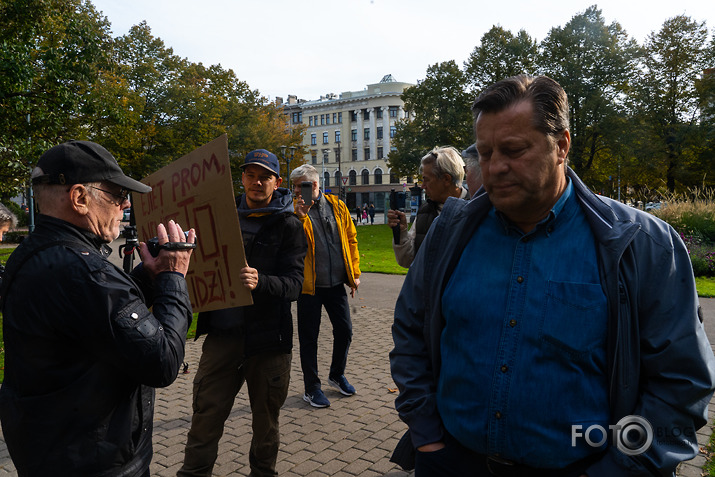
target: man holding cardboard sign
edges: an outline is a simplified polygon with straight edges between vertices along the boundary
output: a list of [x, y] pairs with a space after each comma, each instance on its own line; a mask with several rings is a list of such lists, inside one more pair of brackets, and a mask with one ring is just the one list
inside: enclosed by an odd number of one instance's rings
[[245, 193], [236, 200], [247, 264], [238, 272], [241, 283], [252, 293], [253, 305], [236, 307], [199, 313], [197, 336], [207, 333], [194, 385], [193, 416], [187, 442], [184, 463], [177, 476], [210, 476], [217, 457], [219, 441], [236, 396], [243, 384], [247, 384], [253, 419], [253, 435], [249, 456], [252, 477], [277, 476], [275, 469], [279, 445], [278, 413], [287, 396], [290, 374], [293, 329], [290, 303], [299, 297], [303, 280], [303, 264], [307, 246], [301, 223], [293, 213], [293, 203], [290, 191], [280, 187], [282, 181], [277, 157], [263, 148], [250, 152], [246, 157], [242, 177]]

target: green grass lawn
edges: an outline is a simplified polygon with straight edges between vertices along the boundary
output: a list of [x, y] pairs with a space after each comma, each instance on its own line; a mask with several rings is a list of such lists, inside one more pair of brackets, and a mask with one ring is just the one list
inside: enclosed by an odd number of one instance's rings
[[361, 225], [357, 226], [358, 247], [360, 255], [360, 268], [362, 272], [406, 275], [408, 269], [401, 267], [396, 263], [392, 247], [393, 237], [392, 229], [386, 224], [380, 225]]

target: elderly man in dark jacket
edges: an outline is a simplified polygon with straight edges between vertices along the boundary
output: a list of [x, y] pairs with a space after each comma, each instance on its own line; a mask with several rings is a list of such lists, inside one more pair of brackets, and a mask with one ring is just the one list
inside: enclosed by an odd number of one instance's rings
[[[152, 453], [153, 387], [171, 385], [183, 360], [186, 333], [192, 315], [185, 278], [191, 250], [162, 250], [153, 258], [143, 243], [139, 245], [144, 262], [129, 276], [106, 259], [111, 250], [105, 245], [118, 237], [123, 210], [129, 207], [128, 191], [147, 192], [152, 189], [125, 176], [110, 153], [95, 143], [73, 140], [50, 149], [40, 159], [32, 175], [39, 212], [35, 231], [17, 248], [8, 261], [2, 292], [6, 356], [5, 380], [0, 392], [0, 416], [8, 449], [20, 476], [148, 476]], [[187, 242], [181, 228], [173, 222], [157, 226], [158, 244]], [[188, 234], [188, 243], [195, 239], [193, 228]]]
[[240, 225], [248, 265], [239, 272], [243, 285], [252, 291], [254, 305], [208, 312], [199, 314], [197, 336], [208, 332], [194, 384], [193, 418], [187, 441], [184, 464], [178, 476], [210, 476], [217, 457], [218, 447], [226, 419], [243, 384], [247, 384], [253, 419], [253, 435], [249, 456], [251, 476], [277, 476], [275, 469], [279, 445], [279, 412], [287, 396], [290, 376], [293, 329], [290, 303], [299, 297], [303, 280], [303, 263], [307, 247], [301, 224], [293, 212], [293, 203], [290, 191], [279, 187], [282, 181], [276, 156], [266, 150], [260, 149], [247, 154], [242, 177], [245, 193], [237, 201]]

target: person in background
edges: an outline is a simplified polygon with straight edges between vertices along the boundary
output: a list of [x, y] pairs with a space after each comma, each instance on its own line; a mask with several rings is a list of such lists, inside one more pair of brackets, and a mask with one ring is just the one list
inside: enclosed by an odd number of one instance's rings
[[[317, 352], [322, 310], [324, 306], [333, 327], [333, 343], [332, 358], [327, 381], [343, 396], [352, 396], [357, 392], [345, 377], [348, 353], [352, 338], [352, 325], [345, 286], [350, 287], [350, 296], [354, 296], [360, 284], [360, 263], [356, 230], [352, 222], [349, 211], [343, 202], [333, 195], [325, 194], [318, 188], [318, 171], [308, 163], [295, 169], [291, 174], [296, 200], [296, 214], [302, 223], [308, 243], [308, 251], [305, 261], [303, 289], [297, 304], [300, 354], [305, 390], [303, 399], [313, 407], [322, 408], [330, 406], [330, 402], [323, 392], [318, 374]], [[306, 181], [312, 183], [312, 197], [301, 197], [300, 184]]]
[[307, 247], [301, 224], [294, 214], [291, 191], [281, 187], [280, 169], [277, 157], [265, 149], [258, 149], [247, 154], [243, 166], [242, 183], [246, 192], [236, 200], [247, 265], [237, 273], [244, 286], [252, 292], [253, 305], [199, 313], [196, 337], [208, 332], [202, 347], [202, 353], [193, 388], [193, 416], [186, 444], [184, 462], [177, 476], [210, 476], [218, 455], [218, 445], [236, 397], [245, 382], [251, 406], [253, 432], [249, 454], [250, 477], [275, 476], [280, 439], [279, 424], [280, 410], [287, 396], [290, 378], [293, 328], [290, 303], [298, 298], [303, 280], [303, 263]]
[[466, 149], [462, 151], [462, 155], [465, 165], [465, 179], [470, 197], [474, 196], [482, 185], [482, 180], [481, 169], [479, 163], [479, 156], [474, 143]]
[[193, 315], [185, 278], [196, 234], [192, 228], [186, 237], [180, 226], [172, 221], [157, 226], [158, 244], [173, 246], [153, 257], [144, 242], [138, 245], [143, 262], [129, 275], [106, 259], [111, 252], [107, 244], [118, 238], [123, 211], [130, 207], [129, 192], [147, 193], [151, 188], [124, 175], [115, 158], [101, 145], [86, 141], [70, 141], [51, 148], [41, 156], [31, 175], [37, 206], [36, 228], [15, 250], [8, 261], [1, 291], [5, 350], [5, 379], [0, 391], [0, 419], [7, 448], [20, 476], [97, 476], [148, 477], [151, 459], [155, 387], [164, 387], [173, 383], [183, 362], [186, 334]]
[[4, 205], [0, 203], [0, 242], [2, 242], [4, 234], [17, 226], [17, 219], [15, 215]]
[[486, 88], [473, 104], [475, 136], [485, 188], [469, 201], [448, 200], [426, 238], [408, 274], [396, 304], [391, 357], [392, 376], [400, 391], [395, 406], [410, 431], [400, 442], [415, 449], [415, 475], [449, 477], [508, 475], [576, 477], [674, 475], [678, 464], [699, 454], [696, 431], [708, 422], [707, 406], [715, 386], [715, 358], [706, 336], [688, 251], [676, 230], [658, 218], [591, 192], [567, 165], [570, 143], [568, 99], [564, 90], [554, 79], [521, 75], [502, 80]]
[[401, 266], [407, 268], [411, 265], [432, 222], [439, 214], [445, 201], [450, 197], [468, 199], [469, 195], [466, 189], [462, 187], [462, 181], [464, 177], [464, 163], [460, 154], [456, 149], [450, 146], [435, 148], [421, 159], [420, 172], [422, 176], [422, 187], [428, 197], [419, 209], [413, 226], [408, 231], [407, 218], [403, 211], [389, 209], [387, 214], [389, 227], [400, 226], [400, 240], [398, 244], [393, 243], [393, 249], [397, 263]]
[[369, 207], [368, 212], [370, 220], [370, 224], [373, 225], [374, 223], [375, 212], [375, 208], [374, 204], [371, 203]]

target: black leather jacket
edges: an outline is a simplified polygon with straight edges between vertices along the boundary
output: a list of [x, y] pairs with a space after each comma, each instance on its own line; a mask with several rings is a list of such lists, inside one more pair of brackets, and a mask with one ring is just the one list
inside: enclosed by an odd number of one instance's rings
[[[134, 279], [105, 259], [110, 250], [93, 235], [61, 220], [42, 215], [37, 218], [37, 229], [17, 248], [8, 261], [2, 290], [5, 350], [5, 380], [0, 392], [0, 418], [9, 452], [20, 476], [139, 476], [148, 469], [152, 453], [151, 440], [155, 387], [167, 386], [174, 381], [184, 357], [186, 332], [191, 319], [191, 308], [185, 280], [180, 274], [168, 272], [160, 274], [153, 283], [153, 296], [145, 301], [145, 292]], [[153, 315], [147, 307], [153, 305]]]

